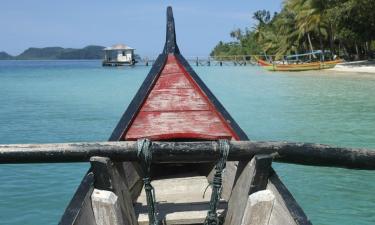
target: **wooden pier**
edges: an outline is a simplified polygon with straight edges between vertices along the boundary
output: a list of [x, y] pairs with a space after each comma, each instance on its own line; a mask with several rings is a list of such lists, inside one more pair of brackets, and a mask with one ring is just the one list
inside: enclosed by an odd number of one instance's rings
[[[251, 66], [258, 65], [256, 58], [261, 56], [257, 55], [232, 55], [230, 56], [190, 56], [186, 57], [186, 59], [189, 63], [190, 64], [196, 66], [245, 66], [249, 65]], [[151, 57], [145, 57], [140, 61], [140, 65], [151, 66], [153, 65], [156, 59]]]

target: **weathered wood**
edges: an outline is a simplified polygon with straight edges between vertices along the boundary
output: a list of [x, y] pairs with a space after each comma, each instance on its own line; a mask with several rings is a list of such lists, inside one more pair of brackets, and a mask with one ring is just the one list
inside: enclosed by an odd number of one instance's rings
[[234, 186], [232, 192], [232, 194], [229, 200], [227, 213], [225, 219], [224, 225], [241, 225], [241, 222], [244, 215], [248, 197], [251, 194], [257, 191], [265, 189], [267, 184], [269, 171], [271, 167], [272, 159], [269, 155], [256, 155], [250, 162], [240, 161], [238, 167]]
[[94, 176], [92, 172], [88, 172], [85, 176], [82, 181], [65, 211], [58, 225], [78, 225], [83, 224], [92, 225], [96, 225], [94, 216], [91, 205], [91, 200], [90, 198], [94, 188]]
[[[339, 167], [358, 169], [362, 169], [375, 170], [375, 150], [339, 147], [317, 144], [282, 142], [264, 142], [242, 141], [230, 141], [231, 148], [228, 158], [229, 161], [233, 161], [250, 159], [256, 154], [274, 154], [274, 161], [307, 165]], [[95, 156], [109, 157], [117, 161], [138, 161], [137, 152], [137, 142], [125, 141], [127, 142], [109, 142], [77, 143], [47, 144], [22, 144], [0, 145], [0, 163], [41, 163], [64, 162], [80, 162], [89, 161], [90, 157]], [[215, 161], [220, 157], [219, 147], [217, 142], [153, 142], [151, 147], [153, 152], [153, 162], [167, 163], [168, 162], [210, 162]]]
[[274, 194], [276, 199], [273, 211], [271, 215], [269, 225], [289, 224], [292, 225], [312, 225], [312, 224], [306, 215], [303, 210], [296, 201], [292, 195], [279, 178], [272, 168], [271, 173], [272, 174], [269, 178], [267, 189], [272, 191]]
[[122, 167], [121, 163], [116, 163], [112, 162], [109, 158], [101, 157], [92, 157], [90, 160], [93, 172], [95, 176], [95, 181], [94, 185], [96, 189], [111, 191], [117, 195], [119, 199], [119, 203], [122, 215], [122, 220], [124, 225], [138, 225], [136, 218], [132, 202], [131, 194], [128, 187], [126, 182], [125, 175], [120, 172]]
[[[161, 180], [153, 180], [152, 184], [155, 189], [158, 213], [158, 218], [166, 222], [167, 225], [176, 224], [202, 224], [206, 218], [209, 207], [210, 196], [212, 191], [205, 176], [197, 176], [197, 174], [184, 174], [183, 177], [163, 179]], [[149, 223], [145, 190], [143, 189], [135, 205], [136, 213], [140, 225], [148, 225]], [[218, 213], [221, 215], [226, 207], [226, 202], [220, 201]]]
[[121, 210], [117, 195], [110, 191], [94, 189], [94, 190], [91, 196], [92, 206], [96, 222], [97, 225], [120, 225], [124, 224]]
[[255, 155], [254, 158], [256, 162], [254, 175], [251, 181], [251, 187], [250, 185], [249, 195], [258, 191], [264, 190], [267, 186], [268, 182], [268, 178], [270, 173], [272, 161], [272, 156], [268, 155]]
[[81, 210], [73, 224], [74, 225], [83, 225], [81, 224], [90, 225], [97, 225], [96, 222], [92, 207], [91, 201], [89, 196], [84, 199]]
[[179, 53], [179, 49], [177, 45], [176, 39], [175, 26], [173, 14], [172, 9], [172, 7], [168, 6], [167, 9], [167, 21], [166, 36], [166, 40], [164, 49], [163, 53], [166, 54], [176, 53], [177, 54]]
[[134, 165], [134, 163], [132, 162], [125, 162], [123, 163], [122, 164], [122, 168], [120, 168], [125, 176], [128, 186], [129, 189], [132, 197], [132, 201], [135, 202], [141, 191], [143, 186], [143, 182], [140, 176], [142, 173], [141, 171], [137, 171], [136, 168], [139, 169], [138, 165]]
[[282, 195], [280, 195], [280, 194], [275, 186], [271, 181], [266, 189], [269, 190], [273, 192], [275, 197], [275, 201], [274, 204], [273, 209], [269, 218], [269, 225], [277, 225], [281, 224], [290, 225], [300, 225], [300, 224], [296, 222], [292, 213], [288, 208]]
[[167, 59], [167, 55], [161, 53], [156, 60], [146, 78], [139, 89], [131, 102], [122, 116], [116, 127], [112, 133], [109, 141], [116, 141], [123, 140], [123, 136], [129, 127], [139, 109], [143, 103], [145, 96], [149, 93], [153, 86], [158, 76], [163, 68], [165, 63]]
[[[242, 219], [241, 225], [268, 225], [274, 205], [275, 199], [275, 197], [272, 191], [267, 190], [263, 190], [254, 193], [249, 196], [248, 199], [246, 206], [244, 215]], [[289, 224], [279, 223], [284, 225], [288, 225]]]
[[[140, 138], [148, 138], [152, 140], [164, 140], [181, 138], [190, 139], [202, 139], [211, 140], [236, 138], [237, 136], [226, 120], [216, 108], [211, 101], [187, 72], [183, 67], [180, 67], [175, 55], [169, 54], [167, 60], [166, 64], [162, 70], [161, 74], [157, 79], [155, 85], [147, 96], [144, 96], [144, 102], [135, 116], [131, 125], [126, 132], [124, 136], [125, 140], [136, 140]], [[166, 80], [172, 78], [174, 82]]]
[[179, 54], [176, 54], [176, 57], [179, 63], [190, 76], [202, 91], [207, 97], [213, 105], [216, 110], [220, 113], [224, 120], [233, 132], [234, 138], [236, 140], [248, 140], [248, 138], [246, 134], [240, 127], [216, 97], [201, 79], [193, 69], [183, 55]]
[[230, 132], [226, 129], [221, 120], [214, 114], [210, 111], [180, 111], [178, 112], [140, 112], [126, 136], [127, 140], [135, 140], [143, 137], [153, 139], [167, 139], [188, 138], [211, 139], [230, 138], [231, 136]]

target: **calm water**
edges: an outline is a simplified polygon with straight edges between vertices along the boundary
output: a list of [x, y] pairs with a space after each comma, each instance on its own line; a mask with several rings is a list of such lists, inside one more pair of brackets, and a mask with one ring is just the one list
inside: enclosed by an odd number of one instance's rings
[[[375, 148], [375, 75], [335, 73], [330, 71], [299, 73], [268, 73], [256, 67], [196, 67], [196, 71], [226, 107], [252, 140], [284, 140], [325, 143], [346, 146]], [[93, 141], [106, 140], [151, 67], [119, 68], [102, 68], [99, 61], [0, 61], [0, 143], [9, 143]], [[275, 169], [294, 195], [314, 224], [331, 225], [336, 224], [345, 225], [375, 225], [375, 171], [356, 171], [343, 169], [310, 167], [275, 163]], [[81, 179], [88, 168], [88, 164], [66, 164], [0, 165], [0, 225], [42, 225], [57, 224], [64, 210]]]

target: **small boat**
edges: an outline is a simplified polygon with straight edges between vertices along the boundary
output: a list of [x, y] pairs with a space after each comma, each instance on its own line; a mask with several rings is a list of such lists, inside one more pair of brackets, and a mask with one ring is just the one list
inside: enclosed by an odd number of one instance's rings
[[[299, 205], [271, 167], [272, 156], [259, 154], [251, 159], [237, 162], [227, 160], [229, 140], [249, 140], [247, 136], [195, 72], [180, 52], [176, 42], [175, 24], [171, 7], [167, 7], [167, 22], [166, 41], [163, 51], [158, 57], [146, 78], [111, 135], [109, 141], [138, 141], [138, 152], [141, 162], [121, 162], [105, 157], [94, 157], [90, 159], [91, 167], [83, 179], [61, 219], [59, 225], [146, 225], [166, 224], [249, 225], [307, 225], [311, 223]], [[157, 164], [151, 163], [152, 152], [148, 149], [152, 141], [181, 143], [199, 141], [218, 141], [219, 145], [220, 157], [216, 163], [203, 161], [199, 162], [200, 156], [185, 152], [186, 158], [195, 158], [197, 163], [171, 162]]]
[[324, 61], [305, 63], [287, 63], [285, 64], [281, 62], [278, 63], [274, 62], [268, 62], [264, 60], [257, 58], [258, 64], [263, 68], [270, 71], [298, 71], [317, 70], [333, 68], [339, 63], [343, 62], [342, 61], [341, 59], [328, 61]]

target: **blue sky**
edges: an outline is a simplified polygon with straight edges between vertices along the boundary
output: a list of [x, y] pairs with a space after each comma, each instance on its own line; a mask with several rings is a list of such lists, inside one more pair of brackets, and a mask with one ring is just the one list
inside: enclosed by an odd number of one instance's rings
[[143, 56], [153, 56], [159, 53], [163, 46], [165, 37], [166, 7], [170, 4], [173, 8], [176, 25], [177, 38], [181, 52], [187, 56], [207, 56], [219, 40], [230, 41], [229, 32], [236, 28], [242, 28], [253, 25], [252, 14], [259, 9], [266, 9], [272, 11], [279, 11], [283, 0], [264, 0], [260, 1], [250, 0], [245, 1], [235, 0], [230, 1], [184, 0], [165, 1], [147, 0], [137, 0], [133, 1], [123, 0], [18, 0], [1, 0], [0, 7], [0, 51], [5, 51], [13, 55], [18, 54], [28, 47], [38, 47], [57, 46], [79, 48], [92, 44], [107, 46], [117, 43], [125, 43], [137, 49], [136, 51]]

